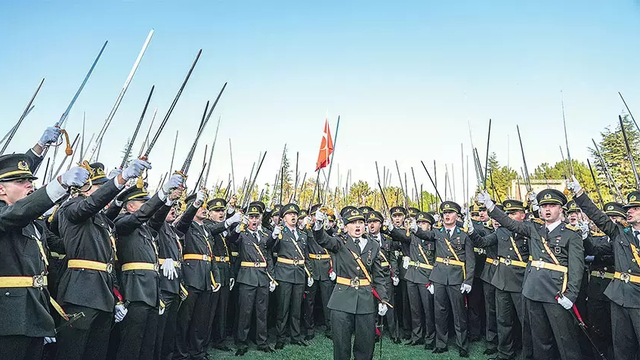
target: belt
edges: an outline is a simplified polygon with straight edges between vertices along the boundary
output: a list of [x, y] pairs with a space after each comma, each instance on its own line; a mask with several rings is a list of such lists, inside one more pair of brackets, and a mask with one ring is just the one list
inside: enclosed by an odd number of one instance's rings
[[[174, 267], [179, 268], [181, 268], [181, 263], [180, 261], [174, 260]], [[164, 264], [165, 260], [166, 259], [159, 259], [159, 264], [162, 265]]]
[[512, 266], [510, 265], [521, 267], [526, 269], [527, 263], [521, 261], [509, 259], [510, 258], [502, 258], [502, 256], [499, 260], [499, 262], [507, 266]]
[[433, 269], [433, 266], [428, 264], [423, 263], [419, 262], [411, 261], [409, 262], [409, 266], [413, 266], [426, 269]]
[[568, 272], [568, 268], [565, 266], [557, 265], [539, 260], [533, 260], [535, 261], [531, 261], [531, 266], [537, 268], [538, 270], [542, 268], [556, 271], [561, 272], [566, 274]]
[[311, 259], [320, 260], [326, 260], [331, 259], [331, 256], [327, 254], [309, 254], [309, 258]]
[[129, 263], [126, 263], [122, 265], [122, 271], [140, 270], [144, 270], [157, 271], [159, 267], [157, 263], [134, 262], [133, 262]]
[[31, 287], [36, 288], [41, 288], [48, 285], [47, 276], [43, 275], [35, 275], [33, 276], [4, 276], [0, 277], [0, 288], [27, 288]]
[[446, 265], [455, 265], [464, 267], [465, 266], [464, 262], [458, 261], [454, 259], [444, 258], [440, 257], [436, 257], [436, 262], [438, 262], [442, 263]]
[[339, 277], [336, 278], [336, 283], [342, 285], [346, 285], [354, 288], [357, 290], [359, 287], [364, 286], [370, 286], [370, 284], [369, 280], [365, 279], [361, 279], [357, 277], [351, 279], [337, 276]]
[[278, 257], [277, 260], [278, 263], [282, 263], [290, 265], [304, 265], [304, 259], [298, 260], [300, 259], [290, 259], [282, 257]]
[[615, 275], [614, 273], [609, 273], [602, 271], [592, 271], [591, 273], [591, 277], [592, 276], [604, 279], [614, 279]]
[[625, 283], [629, 283], [629, 282], [633, 283], [640, 284], [640, 276], [634, 275], [628, 274], [630, 273], [625, 273], [615, 272], [614, 277], [614, 278], [625, 282]]
[[487, 257], [485, 260], [486, 263], [497, 266], [499, 264], [499, 260], [497, 259], [492, 259]]
[[51, 251], [50, 254], [50, 256], [51, 258], [60, 259], [60, 260], [65, 258], [66, 256], [66, 254], [62, 254], [55, 252]]
[[260, 268], [265, 268], [267, 267], [267, 263], [265, 262], [254, 262], [242, 261], [240, 265], [243, 267]]
[[387, 262], [381, 262], [381, 266], [384, 267], [388, 267], [389, 265], [389, 263]]
[[184, 260], [196, 260], [207, 261], [211, 261], [211, 257], [207, 255], [203, 254], [184, 254], [183, 257]]
[[76, 259], [72, 259], [68, 261], [67, 268], [83, 269], [87, 269], [105, 272], [110, 273], [113, 271], [113, 265], [109, 263], [104, 263], [95, 261]]
[[486, 254], [486, 250], [484, 248], [480, 248], [474, 247], [474, 252], [480, 255]]
[[214, 260], [217, 262], [221, 262], [228, 263], [230, 262], [229, 258], [225, 256], [214, 256]]

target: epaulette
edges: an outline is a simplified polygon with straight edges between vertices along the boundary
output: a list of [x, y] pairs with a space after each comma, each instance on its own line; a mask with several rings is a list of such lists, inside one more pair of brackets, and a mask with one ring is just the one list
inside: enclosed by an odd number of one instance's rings
[[581, 229], [578, 227], [574, 226], [570, 224], [566, 224], [565, 227], [567, 229], [571, 230], [575, 232], [581, 232]]
[[627, 221], [623, 219], [623, 220], [618, 221], [619, 224], [626, 228], [629, 227], [630, 227], [630, 225]]
[[592, 231], [590, 232], [591, 236], [598, 237], [602, 237], [607, 235], [603, 232], [599, 230], [595, 231]]
[[458, 232], [468, 233], [468, 229], [460, 227], [457, 227]]
[[546, 223], [541, 219], [537, 218], [532, 218], [531, 221], [538, 224], [543, 225]]
[[435, 225], [434, 223], [433, 228], [437, 229], [441, 229], [442, 227], [443, 226], [439, 223], [436, 224]]

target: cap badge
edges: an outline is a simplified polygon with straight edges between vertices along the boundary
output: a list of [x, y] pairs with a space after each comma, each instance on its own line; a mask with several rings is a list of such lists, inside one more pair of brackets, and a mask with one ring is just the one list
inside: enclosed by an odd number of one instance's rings
[[18, 162], [17, 167], [20, 170], [25, 171], [29, 171], [29, 166], [27, 162], [23, 160], [22, 160]]

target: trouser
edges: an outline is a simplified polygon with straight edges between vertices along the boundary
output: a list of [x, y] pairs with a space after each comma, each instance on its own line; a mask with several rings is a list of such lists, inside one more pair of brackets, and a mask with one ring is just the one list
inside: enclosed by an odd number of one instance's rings
[[66, 325], [56, 334], [56, 338], [58, 347], [56, 359], [63, 360], [72, 360], [89, 359], [94, 360], [106, 359], [106, 355], [113, 321], [113, 313], [86, 307], [69, 304], [65, 304], [65, 311], [69, 313], [78, 313], [83, 312], [84, 316], [75, 321], [72, 325]]
[[188, 294], [187, 299], [183, 301], [178, 312], [178, 316], [176, 328], [174, 359], [184, 359], [193, 358], [198, 356], [203, 357], [204, 353], [203, 345], [207, 335], [209, 316], [208, 308], [210, 304], [211, 292], [205, 292], [189, 286], [187, 288]]
[[141, 360], [152, 359], [155, 346], [158, 317], [158, 309], [143, 302], [131, 302], [128, 306], [128, 311], [122, 323], [121, 330], [121, 337], [116, 359], [121, 360]]
[[453, 314], [454, 327], [456, 334], [456, 345], [461, 349], [468, 351], [469, 347], [467, 336], [467, 310], [465, 304], [465, 296], [461, 292], [460, 285], [445, 285], [434, 283], [434, 288], [436, 335], [436, 348], [446, 348], [448, 339], [449, 306]]
[[494, 350], [497, 348], [498, 341], [497, 328], [496, 303], [496, 288], [492, 285], [488, 283], [483, 281], [483, 287], [484, 303], [486, 318], [486, 323], [485, 327], [486, 331], [486, 335], [487, 349]]
[[238, 319], [237, 340], [240, 347], [247, 347], [248, 343], [247, 340], [249, 333], [251, 323], [251, 319], [254, 312], [256, 316], [256, 342], [259, 347], [267, 345], [267, 313], [269, 294], [269, 290], [268, 286], [253, 286], [242, 284], [237, 284], [239, 301], [238, 310]]
[[301, 329], [300, 331], [302, 302], [305, 288], [305, 284], [295, 284], [284, 281], [280, 281], [276, 290], [277, 304], [277, 317], [276, 330], [278, 338], [278, 342], [285, 342], [288, 337], [287, 324], [289, 327], [291, 340], [296, 341], [302, 340]]
[[205, 354], [211, 343], [214, 324], [215, 319], [218, 308], [220, 297], [220, 293], [223, 287], [221, 286], [217, 292], [213, 292], [209, 293], [209, 303], [205, 311], [204, 316], [209, 317], [205, 328], [201, 329], [205, 332], [202, 335], [204, 336], [202, 340], [202, 353], [197, 357], [204, 357]]
[[352, 335], [354, 337], [353, 348], [353, 358], [356, 360], [371, 360], [373, 357], [375, 342], [375, 321], [376, 313], [364, 314], [352, 314], [332, 309], [331, 314], [334, 354], [334, 360], [350, 360], [352, 351], [351, 346]]
[[410, 335], [412, 327], [411, 310], [410, 311], [409, 298], [407, 288], [408, 281], [404, 280], [401, 280], [400, 283], [401, 299], [402, 305], [402, 315], [401, 313], [402, 318], [404, 334], [403, 334], [405, 338], [410, 338]]
[[611, 308], [610, 302], [601, 292], [597, 295], [595, 292], [607, 287], [597, 284], [599, 282], [605, 282], [608, 284], [610, 280], [600, 278], [592, 276], [589, 283], [588, 299], [587, 306], [590, 321], [588, 330], [591, 337], [598, 349], [606, 354], [611, 353], [612, 349]]
[[611, 301], [611, 317], [613, 340], [613, 347], [616, 360], [635, 360], [637, 355], [640, 350], [640, 309], [636, 308], [628, 308], [622, 307]]
[[557, 303], [546, 303], [534, 301], [525, 298], [532, 338], [533, 350], [533, 356], [535, 360], [557, 359], [558, 355], [563, 360], [577, 360], [581, 359], [581, 351], [579, 343], [578, 329], [570, 310], [565, 309]]
[[[388, 307], [388, 311], [385, 315], [390, 336], [391, 339], [400, 339], [400, 335], [397, 316], [396, 312], [394, 308]], [[392, 294], [394, 290], [393, 282], [387, 280], [386, 285], [387, 294]], [[381, 318], [377, 320], [377, 325], [383, 325], [384, 320]], [[395, 300], [391, 297], [389, 302], [394, 307]], [[433, 313], [433, 311], [430, 312]]]
[[471, 292], [467, 295], [468, 313], [468, 329], [470, 338], [474, 341], [478, 340], [482, 338], [482, 320], [484, 315], [483, 282], [479, 277], [474, 277]]
[[407, 282], [407, 289], [411, 311], [412, 329], [411, 341], [417, 341], [424, 338], [427, 345], [428, 344], [434, 344], [435, 338], [434, 302], [433, 296], [427, 289], [426, 285], [412, 282]]
[[304, 322], [307, 335], [311, 336], [315, 335], [315, 323], [314, 310], [317, 291], [320, 288], [320, 295], [322, 303], [324, 320], [327, 334], [331, 333], [330, 311], [327, 306], [335, 284], [329, 280], [315, 280], [313, 286], [305, 288], [304, 313]]
[[531, 340], [529, 328], [524, 326], [527, 324], [525, 309], [521, 292], [509, 292], [496, 289], [495, 300], [496, 305], [498, 344], [497, 348], [499, 358], [504, 359], [510, 359], [516, 357], [516, 343], [521, 340], [522, 342], [522, 352], [525, 357], [531, 357]]
[[165, 306], [165, 310], [163, 315], [159, 316], [154, 357], [155, 359], [164, 360], [172, 360], [175, 343], [175, 336], [178, 313], [181, 301], [179, 295], [163, 291], [162, 290], [162, 295]]
[[213, 346], [222, 346], [226, 338], [227, 315], [230, 291], [229, 285], [225, 286], [222, 286], [219, 291], [217, 297], [218, 295], [217, 305], [215, 308], [214, 317], [211, 334], [211, 339], [210, 344]]
[[39, 360], [42, 358], [43, 350], [43, 337], [30, 337], [18, 335], [11, 335], [7, 336], [0, 336], [0, 359], [25, 360]]

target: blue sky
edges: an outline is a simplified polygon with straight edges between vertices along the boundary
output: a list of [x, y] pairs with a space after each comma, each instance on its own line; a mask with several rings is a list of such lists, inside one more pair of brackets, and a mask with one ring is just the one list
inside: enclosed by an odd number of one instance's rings
[[210, 179], [226, 179], [230, 170], [228, 140], [233, 139], [236, 182], [247, 176], [260, 151], [269, 151], [258, 183], [273, 182], [285, 141], [293, 159], [299, 150], [302, 172], [312, 176], [327, 112], [333, 128], [338, 114], [342, 116], [335, 159], [345, 180], [346, 169], [351, 169], [353, 179], [375, 180], [374, 160], [389, 167], [397, 159], [403, 172], [415, 166], [418, 183], [429, 183], [418, 162], [438, 160], [442, 182], [445, 163], [454, 164], [460, 197], [460, 143], [470, 153], [468, 123], [472, 126], [475, 144], [484, 155], [487, 121], [493, 119], [491, 150], [496, 152], [500, 161], [518, 169], [521, 165], [515, 125], [520, 125], [530, 170], [538, 163], [560, 161], [558, 145], [564, 144], [560, 99], [564, 98], [572, 157], [585, 161], [589, 143], [606, 126], [613, 126], [623, 106], [616, 92], [621, 91], [632, 109], [640, 114], [637, 35], [640, 31], [639, 1], [540, 1], [532, 2], [496, 1], [313, 2], [301, 1], [153, 1], [101, 2], [57, 1], [43, 2], [3, 1], [0, 5], [0, 132], [5, 133], [20, 115], [42, 76], [46, 79], [34, 108], [8, 150], [19, 151], [35, 143], [42, 129], [56, 122], [75, 92], [105, 39], [110, 42], [69, 118], [67, 128], [73, 136], [81, 130], [82, 116], [86, 111], [88, 137], [99, 130], [113, 104], [150, 29], [156, 32], [107, 134], [100, 160], [112, 168], [120, 162], [119, 155], [138, 118], [151, 85], [157, 85], [144, 130], [155, 107], [162, 119], [199, 48], [204, 52], [151, 158], [156, 170], [151, 183], [168, 169], [176, 129], [180, 131], [176, 162], [180, 166], [193, 140], [205, 102], [214, 99], [225, 80], [229, 83], [195, 155], [192, 177], [196, 178], [205, 143], [212, 143], [218, 116], [222, 118]]

